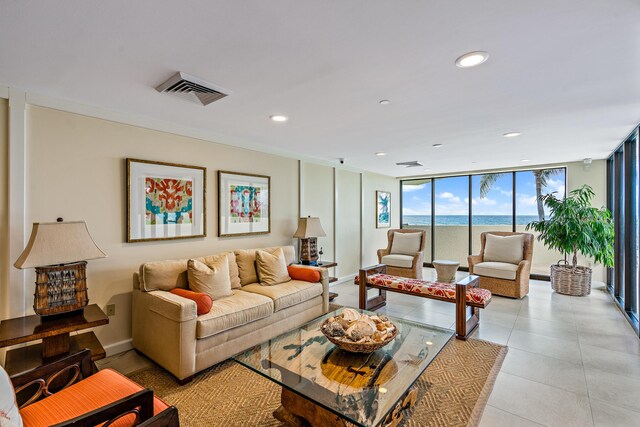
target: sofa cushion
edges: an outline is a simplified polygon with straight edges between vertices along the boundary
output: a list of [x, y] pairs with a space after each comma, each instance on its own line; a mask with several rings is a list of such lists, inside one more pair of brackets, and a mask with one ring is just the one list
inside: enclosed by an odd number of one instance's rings
[[390, 253], [393, 254], [397, 254], [408, 255], [413, 256], [415, 253], [420, 251], [421, 243], [422, 233], [406, 233], [394, 232], [393, 237]]
[[[37, 427], [51, 426], [87, 413], [143, 390], [141, 386], [112, 369], [104, 369], [54, 394], [25, 407], [20, 411], [25, 425]], [[155, 416], [169, 407], [167, 404], [154, 395], [153, 412]], [[132, 415], [127, 415], [111, 424], [115, 427], [131, 426], [134, 420]]]
[[256, 249], [249, 249], [247, 250], [238, 250], [234, 251], [238, 267], [240, 282], [242, 286], [249, 284], [259, 282], [256, 267]]
[[167, 291], [176, 287], [183, 288], [188, 288], [187, 265], [188, 260], [182, 259], [180, 260], [174, 260], [150, 262], [145, 263], [140, 266], [139, 280], [143, 291], [163, 290]]
[[278, 311], [306, 301], [322, 294], [323, 289], [321, 283], [311, 283], [306, 281], [292, 280], [288, 282], [271, 286], [262, 286], [259, 284], [252, 284], [243, 287], [243, 291], [249, 292], [265, 296], [273, 300], [274, 306], [274, 311]]
[[[229, 273], [231, 284], [232, 289], [240, 289], [241, 286], [235, 254], [234, 252], [225, 252], [224, 255], [226, 255], [228, 259], [229, 269]], [[217, 259], [221, 254], [211, 255], [198, 258], [193, 258], [199, 261], [203, 262], [208, 265], [213, 261]]]
[[269, 286], [284, 283], [291, 280], [291, 278], [288, 273], [287, 266], [282, 249], [278, 248], [272, 252], [261, 250], [256, 251], [256, 264], [258, 276], [261, 285], [265, 286]]
[[483, 261], [488, 262], [498, 262], [514, 264], [518, 264], [523, 258], [524, 235], [499, 236], [488, 233], [485, 236], [485, 243]]
[[473, 274], [488, 277], [510, 280], [515, 280], [516, 276], [516, 272], [519, 266], [514, 264], [509, 263], [497, 262], [483, 262], [473, 265]]
[[227, 257], [223, 254], [216, 259], [211, 261], [209, 265], [196, 260], [188, 260], [188, 270], [189, 288], [194, 291], [208, 294], [213, 300], [217, 300], [232, 295], [232, 291]]
[[382, 264], [385, 264], [393, 267], [408, 268], [412, 268], [413, 262], [413, 256], [404, 255], [398, 254], [392, 254], [383, 256], [381, 260]]
[[15, 390], [4, 368], [0, 366], [0, 426], [9, 425], [11, 426], [22, 427], [23, 423], [21, 418], [16, 400]]
[[199, 339], [214, 335], [221, 332], [270, 316], [274, 311], [274, 303], [270, 298], [254, 293], [241, 290], [233, 290], [233, 295], [214, 301], [213, 307], [209, 313], [198, 317], [196, 324], [196, 337]]

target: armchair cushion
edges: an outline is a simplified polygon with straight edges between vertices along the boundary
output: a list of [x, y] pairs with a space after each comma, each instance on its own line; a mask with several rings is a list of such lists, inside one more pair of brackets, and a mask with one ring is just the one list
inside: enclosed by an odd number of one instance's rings
[[413, 262], [414, 257], [412, 256], [397, 254], [389, 254], [391, 255], [386, 255], [382, 257], [381, 262], [383, 264], [394, 267], [407, 268], [412, 268]]
[[513, 264], [501, 262], [482, 262], [474, 265], [473, 269], [473, 273], [477, 275], [496, 278], [510, 280], [515, 280], [518, 268], [518, 264]]
[[514, 264], [518, 264], [523, 258], [524, 236], [522, 235], [500, 236], [487, 233], [484, 251], [483, 261], [488, 262], [496, 262]]
[[[50, 426], [82, 415], [126, 397], [142, 390], [141, 386], [113, 370], [105, 369], [44, 399], [40, 400], [25, 407], [20, 411], [25, 425], [31, 427]], [[169, 407], [166, 403], [154, 396], [154, 415], [158, 414]], [[113, 426], [132, 426], [133, 415], [128, 415], [114, 422]]]
[[391, 254], [399, 254], [413, 256], [415, 253], [420, 251], [421, 243], [422, 233], [403, 233], [397, 232], [393, 234], [393, 241], [391, 247]]
[[241, 290], [234, 290], [232, 296], [215, 301], [209, 313], [198, 317], [196, 324], [196, 338], [201, 339], [269, 316], [274, 313], [274, 303], [270, 298], [254, 293]]
[[0, 366], [0, 426], [7, 424], [11, 426], [22, 427], [23, 423], [17, 405], [15, 391], [6, 371]]

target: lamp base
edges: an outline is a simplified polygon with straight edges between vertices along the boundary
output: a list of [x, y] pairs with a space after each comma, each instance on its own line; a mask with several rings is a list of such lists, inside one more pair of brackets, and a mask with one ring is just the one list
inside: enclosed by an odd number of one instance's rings
[[317, 241], [317, 237], [312, 237], [308, 238], [300, 238], [300, 263], [304, 265], [316, 265], [318, 260]]
[[54, 266], [36, 267], [36, 287], [34, 297], [34, 309], [35, 313], [41, 316], [46, 316], [57, 315], [76, 311], [81, 309], [88, 304], [88, 294], [86, 284], [86, 261], [82, 261], [76, 263]]

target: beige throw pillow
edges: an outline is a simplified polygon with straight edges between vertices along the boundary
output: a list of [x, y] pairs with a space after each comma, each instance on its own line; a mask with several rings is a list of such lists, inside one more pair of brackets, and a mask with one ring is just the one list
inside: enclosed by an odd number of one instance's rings
[[229, 275], [229, 266], [226, 254], [215, 260], [211, 260], [209, 265], [199, 261], [192, 259], [188, 261], [188, 268], [187, 270], [189, 282], [189, 288], [194, 291], [208, 294], [214, 301], [232, 295], [231, 281]]
[[259, 281], [256, 269], [256, 249], [250, 249], [248, 250], [236, 250], [235, 252], [236, 261], [238, 268], [240, 282], [242, 286], [249, 284], [257, 283]]
[[208, 265], [215, 261], [224, 254], [228, 258], [229, 268], [229, 272], [231, 284], [232, 289], [241, 289], [241, 284], [238, 271], [235, 254], [232, 252], [228, 252], [220, 254], [207, 256], [195, 259], [202, 262]]
[[490, 234], [486, 234], [486, 238], [484, 252], [483, 261], [488, 262], [500, 262], [514, 264], [518, 264], [523, 258], [524, 236], [522, 235], [502, 236]]
[[390, 254], [401, 254], [405, 255], [414, 256], [416, 252], [420, 251], [420, 246], [422, 233], [406, 233], [394, 232], [393, 239]]
[[274, 285], [290, 281], [291, 277], [289, 276], [284, 254], [281, 248], [279, 248], [270, 253], [259, 249], [256, 254], [256, 260], [258, 276], [262, 286], [267, 286]]

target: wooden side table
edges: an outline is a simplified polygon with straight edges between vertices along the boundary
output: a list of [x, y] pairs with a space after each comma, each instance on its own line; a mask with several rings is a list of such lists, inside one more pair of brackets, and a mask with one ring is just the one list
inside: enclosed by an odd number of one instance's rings
[[76, 314], [66, 316], [62, 315], [55, 316], [50, 319], [34, 315], [0, 321], [0, 348], [42, 339], [42, 343], [27, 346], [10, 350], [6, 354], [4, 367], [10, 376], [27, 371], [86, 348], [90, 348], [93, 361], [105, 358], [105, 351], [93, 331], [73, 335], [69, 333], [108, 324], [109, 319], [96, 303], [87, 306]]
[[[337, 262], [333, 261], [322, 261], [317, 263], [316, 267], [330, 268], [338, 266]], [[338, 293], [334, 292], [329, 292], [329, 300], [332, 301], [337, 297], [338, 297]], [[331, 277], [330, 275], [329, 279], [329, 283], [337, 282], [338, 278], [336, 277]], [[291, 264], [298, 265], [305, 265], [298, 262], [295, 262]]]

